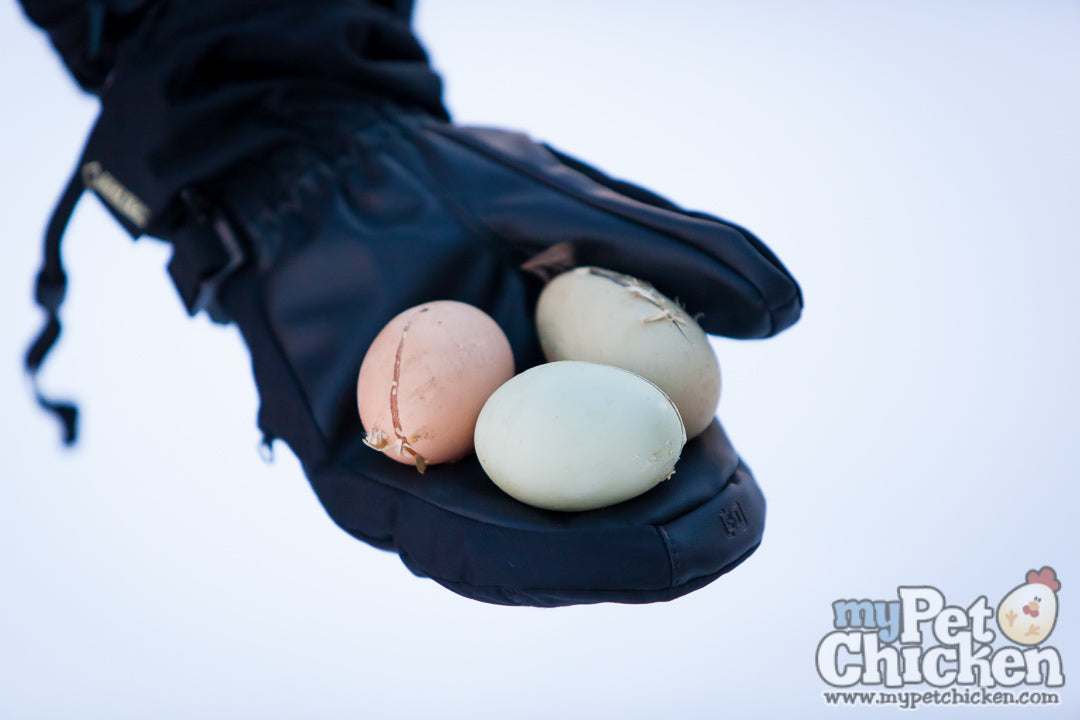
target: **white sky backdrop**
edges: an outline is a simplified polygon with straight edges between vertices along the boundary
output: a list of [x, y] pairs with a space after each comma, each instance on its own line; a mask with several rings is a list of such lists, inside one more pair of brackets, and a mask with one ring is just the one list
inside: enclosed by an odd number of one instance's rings
[[[349, 538], [325, 516], [291, 454], [280, 444], [272, 467], [257, 457], [256, 398], [245, 351], [234, 331], [187, 318], [163, 270], [168, 253], [153, 240], [132, 244], [88, 195], [70, 226], [64, 251], [70, 282], [63, 337], [43, 374], [48, 391], [77, 398], [83, 411], [81, 443], [65, 453], [52, 420], [38, 411], [22, 378], [21, 357], [42, 318], [31, 302], [42, 228], [95, 115], [95, 103], [75, 91], [45, 42], [8, 0], [0, 4], [0, 198], [6, 247], [0, 278], [0, 718], [589, 718], [848, 717], [897, 712], [826, 708], [813, 659], [837, 598], [895, 599], [897, 585], [935, 584], [957, 606], [986, 594], [993, 606], [1033, 568], [1052, 564], [1062, 581], [1058, 623], [1049, 643], [1061, 650], [1067, 679], [1059, 709], [997, 710], [999, 717], [1077, 717], [1080, 658], [1080, 533], [1076, 519], [1080, 385], [1077, 332], [1080, 178], [1080, 3], [1069, 0], [1009, 2], [521, 2], [421, 0], [416, 25], [446, 83], [448, 104], [459, 122], [517, 128], [678, 201], [749, 226], [775, 250], [803, 285], [807, 311], [795, 327], [769, 342], [715, 342], [725, 377], [720, 417], [767, 494], [769, 512], [764, 545], [744, 566], [709, 587], [670, 604], [541, 610], [492, 607], [463, 599], [407, 572], [400, 560]], [[977, 708], [930, 708], [920, 714], [972, 718]]]

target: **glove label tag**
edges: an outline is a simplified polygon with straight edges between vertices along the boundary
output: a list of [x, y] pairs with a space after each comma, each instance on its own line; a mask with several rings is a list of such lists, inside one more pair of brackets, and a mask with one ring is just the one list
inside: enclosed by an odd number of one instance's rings
[[85, 185], [96, 193], [116, 211], [138, 228], [144, 229], [149, 222], [151, 213], [149, 207], [110, 173], [104, 170], [99, 162], [92, 161], [82, 165], [81, 172]]

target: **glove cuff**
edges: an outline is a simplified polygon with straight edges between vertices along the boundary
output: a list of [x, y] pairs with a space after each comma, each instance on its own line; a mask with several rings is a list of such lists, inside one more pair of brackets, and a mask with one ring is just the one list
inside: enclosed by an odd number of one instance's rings
[[411, 108], [441, 119], [449, 117], [441, 101], [442, 85], [406, 18], [383, 4], [361, 0], [265, 0], [257, 4], [227, 0], [211, 4], [159, 0], [143, 10], [142, 21], [123, 42], [111, 48], [109, 76], [100, 89], [101, 111], [82, 158], [108, 186], [88, 183], [131, 235], [159, 234], [163, 224], [176, 225], [166, 214], [176, 205], [181, 190], [207, 181], [250, 158], [330, 132], [359, 107], [382, 104]]

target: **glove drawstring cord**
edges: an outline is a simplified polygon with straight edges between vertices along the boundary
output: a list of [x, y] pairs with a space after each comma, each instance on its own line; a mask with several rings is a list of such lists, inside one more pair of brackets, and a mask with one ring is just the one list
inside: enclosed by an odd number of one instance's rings
[[36, 280], [35, 297], [37, 304], [47, 312], [47, 319], [44, 326], [29, 348], [25, 357], [25, 368], [30, 377], [37, 402], [45, 410], [56, 416], [63, 426], [65, 446], [73, 445], [77, 436], [78, 408], [69, 402], [50, 399], [41, 392], [38, 377], [41, 364], [56, 342], [60, 334], [59, 308], [63, 302], [66, 291], [67, 279], [63, 268], [61, 254], [61, 242], [66, 228], [85, 187], [80, 173], [77, 168], [54, 210], [45, 234], [43, 262]]

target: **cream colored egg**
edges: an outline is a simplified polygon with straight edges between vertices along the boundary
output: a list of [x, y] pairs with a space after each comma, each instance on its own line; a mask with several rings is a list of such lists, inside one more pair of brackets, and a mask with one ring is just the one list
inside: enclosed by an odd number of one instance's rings
[[475, 306], [453, 301], [434, 301], [408, 309], [391, 320], [372, 342], [362, 363], [357, 384], [357, 401], [361, 420], [366, 432], [364, 443], [399, 462], [416, 465], [422, 473], [427, 465], [460, 459], [472, 450], [473, 432], [478, 414], [491, 393], [514, 374], [514, 360], [509, 342], [496, 321]]
[[719, 400], [721, 380], [719, 364], [705, 332], [682, 308], [647, 283], [632, 277], [593, 267], [581, 267], [558, 276], [547, 285], [539, 297], [536, 315], [537, 332], [547, 360], [577, 360], [614, 365], [644, 377], [662, 389], [679, 409], [689, 438], [697, 436], [713, 421]]
[[613, 505], [646, 492], [672, 474], [687, 438], [677, 408], [659, 388], [637, 375], [612, 366], [584, 362], [564, 361], [543, 364], [521, 373], [495, 391], [484, 406], [476, 423], [475, 450], [483, 469], [499, 488], [518, 500], [545, 509], [568, 511], [588, 510]]
[[1039, 583], [1027, 583], [1014, 589], [1004, 597], [997, 609], [997, 619], [999, 627], [1008, 639], [1015, 643], [1023, 645], [1035, 645], [1042, 642], [1048, 637], [1056, 622], [1057, 600], [1055, 591], [1046, 585]]

